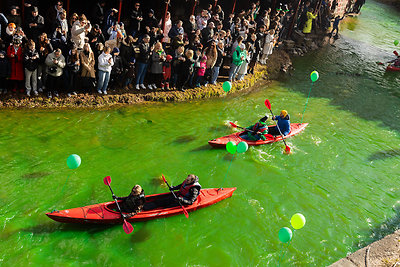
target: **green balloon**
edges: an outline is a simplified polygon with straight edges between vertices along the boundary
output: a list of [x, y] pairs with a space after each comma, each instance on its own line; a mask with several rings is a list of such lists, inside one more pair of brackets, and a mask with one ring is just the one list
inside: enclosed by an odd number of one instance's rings
[[287, 227], [284, 227], [279, 230], [279, 240], [284, 243], [286, 243], [292, 239], [292, 234], [293, 236], [291, 229]]
[[243, 142], [239, 142], [237, 146], [237, 152], [239, 153], [243, 153], [247, 151], [248, 150], [248, 146], [247, 142], [241, 141]]
[[310, 75], [312, 82], [314, 82], [318, 80], [319, 78], [319, 73], [317, 71], [313, 71]]
[[226, 145], [226, 149], [229, 153], [234, 154], [235, 154], [235, 153], [237, 149], [237, 147], [235, 143], [231, 141], [229, 141]]
[[231, 82], [229, 81], [225, 81], [222, 86], [222, 87], [225, 92], [229, 92], [231, 90], [232, 86]]
[[306, 222], [305, 216], [300, 213], [297, 213], [293, 215], [291, 219], [291, 224], [294, 229], [299, 229], [303, 228]]
[[399, 40], [395, 40], [394, 43], [395, 47], [396, 46], [399, 44]]
[[71, 155], [67, 158], [67, 166], [71, 169], [75, 169], [79, 167], [81, 163], [81, 159], [79, 155], [73, 154]]

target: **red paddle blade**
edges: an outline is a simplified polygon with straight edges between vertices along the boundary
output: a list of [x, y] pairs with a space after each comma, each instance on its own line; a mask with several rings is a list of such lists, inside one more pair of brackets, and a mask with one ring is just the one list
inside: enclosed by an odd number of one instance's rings
[[265, 102], [264, 102], [266, 107], [270, 110], [271, 110], [271, 105], [269, 100], [267, 99], [266, 98]]
[[288, 154], [292, 153], [291, 152], [291, 151], [290, 147], [286, 145], [285, 149], [285, 153]]
[[110, 176], [106, 176], [103, 180], [104, 184], [109, 186], [111, 183], [111, 177]]
[[163, 174], [162, 173], [162, 178], [165, 183], [166, 183], [166, 180]]
[[124, 232], [127, 234], [133, 233], [132, 232], [134, 229], [132, 225], [128, 222], [125, 220], [124, 219], [123, 228]]
[[189, 220], [189, 215], [186, 209], [184, 208], [183, 207], [184, 213], [187, 219], [188, 218]]
[[238, 126], [232, 122], [229, 122], [232, 127], [237, 128]]

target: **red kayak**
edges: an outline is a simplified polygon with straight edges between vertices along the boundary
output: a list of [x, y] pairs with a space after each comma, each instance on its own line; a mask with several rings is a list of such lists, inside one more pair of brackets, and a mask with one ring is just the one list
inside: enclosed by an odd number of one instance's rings
[[[246, 140], [241, 137], [243, 133], [244, 134], [247, 135], [246, 131], [243, 131], [215, 139], [208, 141], [209, 144], [214, 147], [225, 147], [228, 142], [231, 141], [237, 144], [240, 142], [244, 141], [250, 146], [261, 145], [276, 142], [282, 140], [282, 138], [279, 134], [279, 136], [266, 135], [266, 140], [260, 140], [254, 141]], [[291, 131], [288, 135], [284, 136], [285, 140], [287, 138], [295, 135], [302, 131], [309, 124], [307, 123], [291, 123]], [[267, 127], [272, 127], [275, 125], [271, 125]]]
[[386, 71], [400, 71], [400, 67], [397, 67], [393, 65], [388, 65], [386, 69]]
[[[47, 216], [56, 221], [67, 223], [85, 223], [108, 224], [121, 224], [123, 221], [119, 212], [115, 211], [116, 205], [114, 201], [108, 202], [59, 211], [54, 211], [50, 213], [46, 213]], [[196, 201], [191, 205], [185, 207], [188, 212], [190, 212], [209, 206], [229, 197], [231, 197], [236, 188], [210, 188], [208, 189], [202, 189]], [[162, 207], [150, 210], [143, 211], [126, 220], [130, 222], [143, 221], [183, 214], [183, 209], [179, 206], [175, 207], [165, 208]], [[146, 203], [167, 197], [172, 193], [164, 193], [160, 194], [155, 194], [146, 196]]]

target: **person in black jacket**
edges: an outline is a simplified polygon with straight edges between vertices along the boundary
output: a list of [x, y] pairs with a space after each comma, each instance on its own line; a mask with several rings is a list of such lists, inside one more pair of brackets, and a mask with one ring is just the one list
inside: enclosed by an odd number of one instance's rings
[[142, 12], [140, 8], [140, 3], [137, 1], [135, 1], [134, 7], [132, 11], [131, 10], [130, 20], [130, 24], [129, 29], [130, 29], [129, 33], [134, 37], [137, 35], [141, 28], [141, 23], [143, 19]]
[[178, 87], [181, 91], [185, 91], [186, 88], [191, 88], [190, 79], [193, 74], [194, 70], [194, 66], [195, 62], [193, 58], [194, 54], [194, 51], [190, 49], [186, 51], [185, 56], [185, 60], [182, 64], [182, 72], [179, 83], [178, 82]]
[[112, 85], [116, 85], [114, 84], [120, 85], [120, 81], [122, 80], [122, 75], [124, 72], [123, 61], [120, 55], [120, 51], [118, 47], [114, 47], [111, 54], [113, 58], [114, 64], [112, 67], [112, 70], [110, 76], [110, 84]]
[[144, 85], [144, 80], [150, 60], [150, 57], [152, 53], [152, 48], [149, 43], [150, 41], [150, 36], [145, 34], [142, 40], [142, 41], [139, 45], [139, 54], [137, 60], [136, 59], [137, 65], [136, 86], [136, 90], [145, 89], [147, 88]]
[[33, 40], [29, 40], [27, 44], [25, 53], [24, 54], [25, 77], [25, 85], [27, 97], [31, 95], [31, 91], [32, 89], [35, 96], [39, 95], [38, 94], [37, 87], [37, 71], [39, 64], [39, 54], [36, 50], [35, 47], [35, 43]]
[[100, 28], [102, 28], [104, 21], [104, 10], [106, 3], [106, 1], [104, 0], [99, 0], [95, 6], [92, 10], [91, 19], [91, 23], [94, 24], [98, 24]]
[[76, 47], [73, 47], [69, 52], [66, 63], [66, 69], [65, 76], [67, 81], [66, 90], [68, 97], [71, 97], [71, 95], [77, 95], [75, 91], [76, 91], [79, 86], [78, 83], [80, 68], [81, 67], [79, 53]]
[[147, 26], [147, 27], [151, 28], [150, 29], [154, 27], [154, 28], [158, 27], [158, 21], [155, 17], [154, 14], [154, 10], [152, 9], [150, 9], [145, 19], [144, 17], [143, 23], [142, 23], [144, 27], [143, 28]]
[[0, 51], [0, 94], [6, 94], [7, 92], [7, 80], [10, 75], [11, 71], [10, 64], [7, 58], [6, 53], [5, 51]]
[[26, 34], [28, 38], [32, 39], [36, 42], [41, 33], [44, 31], [44, 19], [38, 12], [38, 8], [33, 6], [31, 15], [26, 20]]
[[140, 185], [135, 185], [132, 189], [130, 194], [126, 197], [118, 197], [112, 196], [115, 198], [113, 199], [122, 200], [119, 204], [120, 208], [123, 213], [129, 213], [124, 216], [127, 217], [131, 217], [135, 215], [142, 210], [145, 203], [145, 196], [144, 191]]

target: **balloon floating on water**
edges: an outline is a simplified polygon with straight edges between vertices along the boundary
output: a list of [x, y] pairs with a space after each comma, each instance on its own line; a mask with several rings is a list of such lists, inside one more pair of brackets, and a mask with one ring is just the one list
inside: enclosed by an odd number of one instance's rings
[[395, 40], [394, 43], [395, 47], [396, 46], [399, 44], [399, 40]]
[[319, 78], [319, 73], [317, 71], [313, 71], [310, 75], [311, 81], [314, 82], [318, 80]]
[[295, 213], [291, 218], [291, 224], [294, 229], [299, 229], [303, 228], [306, 222], [305, 216], [300, 213]]
[[231, 141], [229, 141], [226, 146], [226, 150], [230, 153], [233, 154], [235, 154], [236, 150], [237, 152], [237, 147], [235, 143]]
[[225, 92], [229, 92], [231, 90], [232, 86], [231, 82], [229, 81], [225, 81], [222, 86], [222, 87]]
[[243, 153], [247, 151], [248, 149], [248, 144], [246, 142], [242, 141], [243, 142], [239, 142], [237, 146], [237, 152], [239, 153]]
[[67, 166], [71, 169], [75, 169], [79, 167], [81, 163], [81, 159], [79, 155], [75, 154], [70, 155], [67, 159]]
[[284, 227], [280, 229], [279, 232], [278, 237], [279, 235], [279, 240], [284, 243], [286, 243], [291, 240], [293, 235], [291, 229], [287, 227]]

